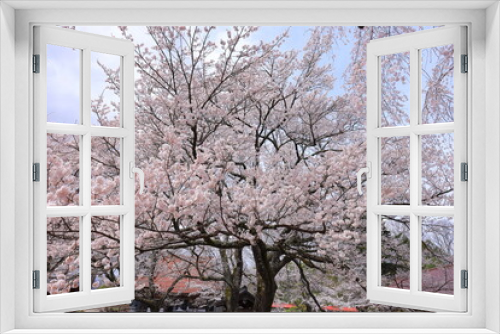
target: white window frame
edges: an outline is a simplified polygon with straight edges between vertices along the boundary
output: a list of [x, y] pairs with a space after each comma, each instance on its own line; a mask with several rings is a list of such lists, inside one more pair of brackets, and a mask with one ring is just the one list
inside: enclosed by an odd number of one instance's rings
[[[497, 1], [438, 1], [428, 2], [408, 1], [403, 2], [370, 1], [370, 7], [363, 1], [300, 1], [240, 2], [231, 5], [214, 1], [192, 3], [166, 2], [133, 2], [93, 1], [55, 2], [43, 1], [5, 1], [0, 4], [0, 67], [2, 74], [0, 81], [0, 213], [1, 217], [0, 280], [0, 331], [16, 333], [43, 333], [42, 329], [50, 329], [50, 333], [76, 333], [78, 329], [94, 329], [91, 333], [144, 333], [162, 329], [162, 333], [180, 332], [180, 328], [190, 329], [192, 333], [221, 332], [243, 332], [235, 329], [250, 329], [254, 332], [339, 333], [349, 329], [349, 333], [396, 333], [415, 332], [415, 328], [424, 333], [500, 333], [500, 289], [499, 230], [500, 210], [500, 137], [499, 133], [500, 85], [500, 13]], [[32, 82], [30, 60], [32, 41], [32, 27], [39, 24], [88, 25], [181, 25], [204, 24], [227, 25], [401, 25], [466, 24], [469, 28], [469, 53], [470, 59], [468, 124], [470, 161], [469, 204], [469, 232], [472, 242], [468, 245], [469, 261], [468, 313], [406, 314], [147, 314], [33, 314], [31, 282], [31, 261], [27, 261], [32, 253], [32, 184], [30, 180], [32, 149]], [[144, 10], [130, 9], [103, 10], [95, 8], [113, 8], [121, 5]], [[485, 254], [495, 254], [486, 267]], [[10, 6], [32, 9], [14, 11]], [[15, 130], [15, 145], [11, 144]], [[15, 199], [10, 198], [15, 190]]]
[[[134, 175], [132, 171], [135, 164], [135, 140], [134, 57], [134, 45], [130, 41], [54, 27], [36, 26], [34, 30], [34, 53], [39, 55], [39, 73], [33, 74], [34, 104], [34, 162], [40, 164], [39, 181], [33, 184], [34, 202], [34, 252], [33, 269], [39, 271], [39, 289], [34, 290], [34, 312], [66, 311], [86, 309], [102, 306], [130, 303], [134, 299], [135, 287], [135, 216]], [[81, 120], [79, 124], [47, 123], [47, 48], [50, 44], [77, 49], [80, 54], [80, 116]], [[47, 296], [47, 226], [46, 222], [48, 217], [75, 217], [79, 219], [79, 286], [81, 291]], [[80, 174], [80, 205], [72, 206], [47, 206], [47, 134], [57, 134], [78, 135], [80, 144], [79, 170]], [[119, 57], [121, 85], [120, 96], [120, 127], [91, 126], [91, 52], [98, 52]], [[106, 289], [91, 290], [91, 220], [93, 216], [119, 216], [120, 262], [120, 286]], [[91, 205], [91, 139], [96, 137], [111, 137], [120, 140], [120, 203], [116, 205]]]
[[[456, 25], [400, 35], [371, 41], [367, 46], [367, 158], [371, 176], [367, 181], [367, 298], [374, 303], [407, 307], [409, 305], [417, 309], [432, 310], [445, 310], [462, 312], [466, 310], [467, 290], [462, 288], [460, 278], [461, 270], [467, 270], [467, 238], [466, 234], [467, 220], [467, 183], [461, 180], [460, 163], [467, 163], [467, 129], [466, 125], [467, 105], [467, 73], [461, 73], [461, 55], [467, 54], [466, 43], [466, 27]], [[422, 59], [421, 50], [428, 48], [450, 44], [454, 46], [454, 69], [453, 73], [454, 91], [454, 122], [445, 123], [423, 124], [421, 112], [421, 65]], [[454, 278], [452, 295], [421, 291], [422, 275], [421, 219], [426, 216], [445, 216], [454, 218]], [[421, 134], [443, 134], [454, 133], [454, 176], [454, 206], [430, 206], [421, 204], [422, 192], [422, 163]], [[410, 286], [408, 290], [381, 286], [381, 215], [395, 215], [408, 216], [410, 221]], [[380, 123], [382, 118], [381, 101], [381, 56], [409, 52], [410, 77], [409, 124], [405, 126], [384, 126]], [[401, 136], [409, 138], [410, 190], [410, 205], [382, 205], [381, 200], [381, 162], [382, 157], [381, 144], [383, 138], [395, 138]]]

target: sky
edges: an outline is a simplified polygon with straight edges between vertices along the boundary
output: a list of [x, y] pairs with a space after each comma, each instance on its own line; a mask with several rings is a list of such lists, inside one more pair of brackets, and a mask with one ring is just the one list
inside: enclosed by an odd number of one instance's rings
[[[49, 45], [47, 55], [48, 74], [47, 79], [48, 100], [47, 105], [48, 121], [53, 122], [73, 124], [80, 121], [79, 109], [80, 89], [79, 85], [80, 77], [79, 68], [80, 54], [77, 50]], [[353, 33], [358, 27], [345, 27], [349, 29], [344, 40], [335, 42], [330, 58], [323, 59], [325, 63], [329, 62], [332, 66], [335, 80], [334, 88], [331, 92], [332, 96], [339, 96], [345, 94], [343, 76], [351, 60], [350, 55], [354, 42]], [[301, 50], [306, 45], [310, 29], [315, 28], [310, 26], [261, 26], [258, 31], [251, 35], [249, 43], [257, 43], [262, 40], [267, 41], [271, 40], [284, 31], [289, 29], [289, 37], [281, 47], [282, 51], [294, 49]], [[117, 69], [120, 65], [120, 58], [116, 56], [93, 52], [91, 62], [91, 98], [96, 99], [103, 93], [104, 102], [119, 102], [119, 98], [111, 91], [107, 90], [106, 75], [99, 65], [98, 61], [113, 69]], [[79, 31], [118, 38], [124, 38], [119, 28], [115, 26], [78, 26], [74, 28]], [[143, 44], [151, 47], [154, 43], [147, 31], [145, 26], [129, 26], [128, 31], [132, 34], [135, 44]], [[215, 29], [214, 40], [217, 41], [226, 37], [226, 31], [228, 27], [220, 26]], [[91, 121], [93, 125], [98, 125], [94, 117]], [[427, 29], [434, 27], [423, 27]]]
[[[80, 98], [80, 78], [79, 65], [81, 56], [79, 50], [57, 46], [49, 45], [47, 51], [47, 114], [49, 122], [75, 124], [80, 122], [79, 102]], [[120, 66], [120, 60], [117, 56], [93, 52], [91, 62], [91, 98], [96, 100], [102, 92], [105, 102], [119, 102], [118, 96], [106, 89], [107, 85], [105, 73], [99, 65], [98, 61], [115, 70]], [[304, 26], [264, 26], [251, 36], [250, 43], [256, 43], [261, 40], [268, 41], [289, 28], [289, 37], [282, 46], [282, 50], [301, 49], [305, 46], [309, 35], [308, 31], [314, 27]], [[342, 76], [350, 60], [351, 44], [337, 43], [332, 53], [336, 59], [332, 62], [336, 79], [335, 87], [331, 94], [336, 95], [344, 94]], [[124, 38], [117, 26], [78, 26], [74, 29], [79, 31], [120, 38]], [[144, 43], [147, 47], [154, 44], [151, 38], [147, 33], [145, 26], [129, 26], [129, 32], [133, 35], [135, 44]], [[225, 36], [227, 27], [220, 26], [216, 29], [214, 37], [216, 41]], [[96, 120], [92, 119], [92, 124], [97, 125]]]
[[81, 52], [70, 48], [63, 47], [52, 45], [47, 45], [47, 120], [55, 122], [72, 124], [80, 122], [79, 99], [80, 101], [80, 68]]

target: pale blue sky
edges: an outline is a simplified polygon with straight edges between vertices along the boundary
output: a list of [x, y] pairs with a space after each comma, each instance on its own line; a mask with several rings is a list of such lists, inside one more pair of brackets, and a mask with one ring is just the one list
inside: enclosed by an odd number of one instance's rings
[[[74, 124], [80, 121], [78, 105], [79, 98], [79, 82], [80, 74], [78, 69], [79, 57], [78, 50], [53, 46], [48, 48], [48, 75], [47, 79], [48, 89], [47, 103], [48, 111], [48, 121]], [[284, 30], [289, 29], [289, 37], [283, 45], [282, 50], [296, 49], [300, 50], [304, 47], [309, 35], [308, 31], [314, 27], [302, 26], [285, 27], [281, 26], [263, 26], [252, 36], [251, 41], [256, 42], [262, 40], [267, 41], [272, 39]], [[92, 57], [91, 74], [91, 82], [92, 86], [91, 93], [93, 100], [108, 86], [105, 82], [106, 76], [95, 60], [98, 59], [112, 68], [117, 68], [120, 64], [117, 56], [98, 54], [98, 57]], [[333, 95], [343, 94], [342, 84], [343, 84], [342, 76], [349, 62], [350, 52], [352, 45], [337, 43], [332, 55], [335, 54], [334, 73], [337, 78]], [[123, 38], [118, 27], [110, 26], [77, 26], [76, 30], [108, 36]], [[149, 46], [153, 43], [145, 28], [140, 26], [132, 26], [128, 29], [133, 35], [136, 43], [143, 43]], [[227, 27], [218, 27], [214, 35], [216, 40], [222, 37]], [[117, 97], [112, 92], [106, 92], [104, 96], [107, 101], [117, 101]]]
[[[47, 80], [48, 88], [48, 121], [74, 124], [79, 121], [78, 103], [79, 99], [79, 91], [78, 50], [58, 47], [52, 47], [48, 53], [48, 76]], [[336, 96], [344, 94], [344, 85], [343, 75], [350, 62], [350, 54], [354, 42], [353, 33], [358, 27], [345, 27], [350, 29], [345, 40], [336, 42], [331, 54], [324, 58], [324, 62], [330, 62], [333, 67], [333, 73], [336, 80], [331, 95]], [[252, 35], [250, 42], [257, 42], [261, 40], [268, 41], [272, 39], [284, 30], [289, 29], [289, 37], [281, 48], [285, 50], [295, 49], [300, 51], [305, 46], [309, 35], [308, 31], [314, 27], [306, 26], [262, 26], [257, 32]], [[100, 93], [104, 91], [107, 85], [105, 82], [106, 76], [95, 60], [98, 59], [106, 64], [111, 68], [117, 68], [119, 64], [119, 57], [99, 53], [97, 57], [92, 57], [91, 74], [91, 82], [92, 86], [91, 93], [93, 99], [98, 97]], [[117, 26], [77, 26], [76, 30], [108, 36], [123, 38]], [[153, 41], [147, 32], [145, 26], [130, 26], [129, 31], [134, 37], [134, 43], [143, 43], [147, 46], [153, 45]], [[221, 26], [215, 31], [214, 40], [218, 40], [225, 35], [226, 27]], [[108, 90], [104, 95], [105, 100], [118, 102], [117, 97]]]

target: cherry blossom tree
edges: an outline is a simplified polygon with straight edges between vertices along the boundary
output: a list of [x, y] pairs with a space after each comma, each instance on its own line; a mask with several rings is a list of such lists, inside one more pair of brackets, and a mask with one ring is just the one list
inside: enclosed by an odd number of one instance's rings
[[[237, 311], [242, 287], [247, 286], [255, 296], [254, 311], [269, 312], [274, 301], [293, 302], [299, 294], [312, 310], [321, 311], [323, 305], [365, 303], [366, 202], [356, 191], [356, 171], [365, 165], [366, 79], [366, 45], [370, 40], [415, 31], [415, 27], [313, 27], [302, 50], [284, 48], [289, 35], [287, 30], [268, 41], [252, 42], [258, 27], [146, 27], [153, 45], [136, 44], [136, 163], [146, 173], [144, 194], [136, 194], [136, 262], [138, 289], [136, 298], [157, 311], [169, 300], [176, 284], [184, 280], [211, 287], [202, 293], [207, 297], [224, 296], [227, 311]], [[78, 138], [49, 135], [48, 140], [48, 205], [78, 205]], [[423, 120], [430, 122], [453, 120], [452, 90], [450, 83], [453, 49], [442, 47], [431, 50], [425, 75]], [[51, 293], [68, 292], [79, 285], [75, 275], [78, 224], [61, 219], [48, 222], [51, 238], [49, 265]], [[431, 136], [423, 144], [429, 167], [423, 191], [423, 203], [452, 205], [453, 184], [449, 177], [453, 175], [452, 142], [449, 138]], [[116, 204], [119, 199], [120, 152], [119, 141], [108, 138], [93, 138], [92, 204]], [[93, 221], [93, 280], [98, 288], [119, 285], [117, 217], [96, 217]], [[409, 145], [405, 138], [392, 138], [383, 144], [383, 197], [387, 204], [409, 204]], [[402, 54], [389, 57], [383, 62], [387, 78], [383, 81], [384, 119], [392, 126], [408, 122], [406, 85], [409, 78], [408, 59]], [[383, 238], [385, 247], [391, 250], [385, 262], [387, 281], [399, 282], [409, 260], [404, 217], [391, 217]], [[429, 263], [449, 263], [452, 251], [449, 221], [433, 229], [423, 241], [428, 245]], [[350, 62], [342, 79], [345, 94], [334, 95], [335, 44], [354, 39]], [[92, 102], [92, 112], [100, 125], [115, 126], [119, 115], [119, 105], [100, 98]], [[107, 76], [108, 90], [118, 93], [120, 85], [118, 71], [100, 64]], [[168, 291], [162, 291], [154, 281], [160, 272], [168, 272], [173, 282]], [[120, 27], [124, 37], [134, 41], [134, 37], [126, 27]]]

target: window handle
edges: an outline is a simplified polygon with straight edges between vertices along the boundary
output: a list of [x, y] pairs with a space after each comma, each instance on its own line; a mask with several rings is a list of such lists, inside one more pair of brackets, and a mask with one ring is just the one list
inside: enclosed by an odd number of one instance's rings
[[363, 194], [362, 187], [362, 179], [361, 181], [362, 174], [366, 173], [367, 179], [371, 178], [371, 162], [367, 162], [367, 167], [361, 168], [357, 173], [357, 189], [359, 194], [361, 195]]
[[141, 169], [134, 166], [134, 162], [130, 162], [129, 165], [129, 175], [131, 179], [134, 179], [134, 174], [137, 173], [139, 177], [139, 183], [140, 185], [139, 194], [143, 194], [144, 192], [144, 173]]

